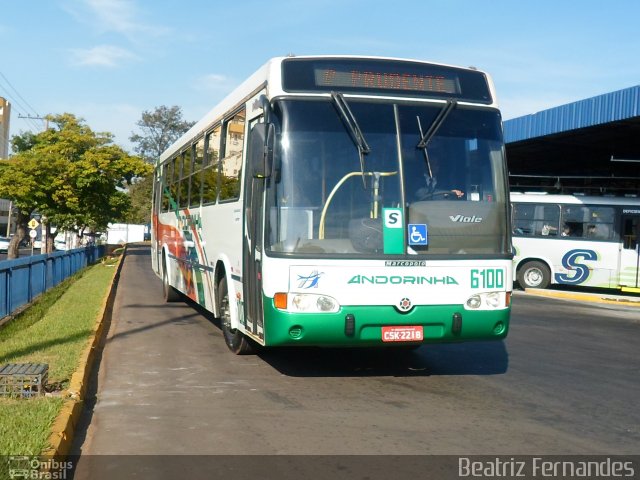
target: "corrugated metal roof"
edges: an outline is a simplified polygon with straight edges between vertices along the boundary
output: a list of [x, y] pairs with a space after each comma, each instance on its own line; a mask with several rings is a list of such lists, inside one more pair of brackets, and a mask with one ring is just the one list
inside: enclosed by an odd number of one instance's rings
[[511, 143], [582, 128], [623, 120], [640, 116], [640, 85], [594, 97], [505, 121], [504, 127], [505, 143]]

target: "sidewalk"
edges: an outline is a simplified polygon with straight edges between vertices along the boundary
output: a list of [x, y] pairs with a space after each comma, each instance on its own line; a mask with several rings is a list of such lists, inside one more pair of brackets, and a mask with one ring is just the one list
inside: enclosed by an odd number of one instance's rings
[[564, 299], [585, 302], [607, 304], [620, 306], [640, 308], [640, 296], [626, 295], [621, 295], [618, 291], [612, 292], [590, 292], [570, 291], [554, 289], [536, 289], [528, 288], [523, 292], [527, 294], [552, 298]]

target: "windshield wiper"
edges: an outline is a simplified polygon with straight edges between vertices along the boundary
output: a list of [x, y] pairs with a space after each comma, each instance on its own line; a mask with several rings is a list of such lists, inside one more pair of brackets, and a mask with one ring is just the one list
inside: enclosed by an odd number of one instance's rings
[[458, 103], [452, 100], [448, 100], [444, 108], [440, 111], [435, 119], [432, 123], [427, 132], [422, 135], [422, 130], [420, 124], [419, 125], [421, 137], [421, 141], [417, 144], [417, 148], [425, 149], [427, 145], [444, 122], [449, 114]]
[[358, 150], [363, 183], [364, 188], [366, 189], [366, 185], [364, 171], [365, 171], [364, 162], [364, 155], [369, 154], [371, 150], [365, 139], [356, 119], [348, 105], [342, 93], [336, 92], [331, 92], [331, 97], [345, 125], [348, 129], [351, 136]]

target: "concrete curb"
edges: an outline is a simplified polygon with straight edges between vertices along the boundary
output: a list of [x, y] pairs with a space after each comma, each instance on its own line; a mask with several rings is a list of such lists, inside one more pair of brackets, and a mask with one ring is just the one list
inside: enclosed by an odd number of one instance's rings
[[126, 245], [124, 251], [115, 267], [110, 288], [104, 298], [100, 312], [97, 317], [92, 337], [80, 358], [79, 366], [72, 376], [67, 390], [62, 393], [65, 399], [60, 412], [53, 423], [48, 443], [49, 446], [40, 456], [60, 461], [65, 459], [70, 453], [76, 427], [81, 416], [84, 399], [96, 355], [101, 343], [106, 335], [111, 318], [117, 285], [122, 267], [127, 251]]
[[554, 290], [526, 288], [525, 293], [533, 295], [554, 298], [573, 300], [584, 302], [607, 304], [640, 308], [640, 297], [636, 300], [628, 298], [615, 297], [615, 295], [572, 292], [563, 292]]

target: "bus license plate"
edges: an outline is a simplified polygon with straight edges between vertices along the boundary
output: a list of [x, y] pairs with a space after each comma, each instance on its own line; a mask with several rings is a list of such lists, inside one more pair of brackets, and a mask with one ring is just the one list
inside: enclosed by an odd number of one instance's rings
[[408, 342], [423, 341], [423, 326], [382, 326], [382, 342]]

